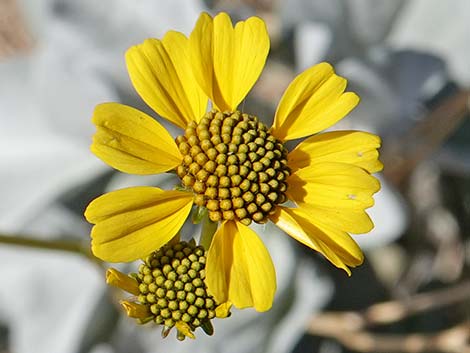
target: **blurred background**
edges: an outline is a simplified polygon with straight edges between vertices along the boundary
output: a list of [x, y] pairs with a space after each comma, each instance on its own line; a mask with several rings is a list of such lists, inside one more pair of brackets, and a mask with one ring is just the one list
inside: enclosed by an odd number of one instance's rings
[[[470, 70], [470, 2], [466, 0], [218, 0], [0, 0], [0, 353], [242, 352], [317, 353], [470, 352], [470, 122], [469, 118]], [[366, 253], [366, 262], [349, 278], [318, 255], [293, 242], [269, 225], [259, 229], [275, 261], [279, 287], [272, 311], [260, 314], [251, 310], [235, 311], [231, 320], [216, 321], [213, 338], [197, 331], [197, 341], [178, 342], [173, 336], [163, 340], [157, 327], [135, 325], [116, 305], [123, 294], [111, 291], [104, 283], [105, 265], [89, 256], [89, 226], [81, 216], [87, 203], [101, 193], [130, 185], [174, 186], [172, 176], [140, 177], [117, 173], [93, 156], [88, 149], [94, 129], [90, 119], [95, 104], [114, 100], [150, 112], [133, 90], [125, 70], [124, 50], [148, 37], [161, 37], [170, 29], [189, 34], [200, 12], [228, 12], [235, 21], [256, 15], [266, 20], [271, 38], [271, 51], [263, 74], [245, 102], [245, 109], [270, 123], [280, 96], [297, 73], [321, 61], [329, 61], [349, 82], [348, 89], [360, 94], [362, 103], [334, 129], [361, 129], [379, 134], [384, 139], [380, 157], [386, 167], [379, 176], [383, 188], [376, 196], [376, 205], [368, 211], [377, 226], [370, 234], [354, 236]], [[135, 272], [135, 263], [121, 268]]]

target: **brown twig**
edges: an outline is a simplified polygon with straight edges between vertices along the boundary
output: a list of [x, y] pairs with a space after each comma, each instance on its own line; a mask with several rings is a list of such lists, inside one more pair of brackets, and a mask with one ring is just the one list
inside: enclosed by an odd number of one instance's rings
[[0, 3], [0, 59], [18, 52], [24, 52], [30, 50], [32, 45], [32, 40], [27, 30], [15, 0], [2, 0]]
[[381, 324], [386, 324], [398, 321], [415, 314], [429, 310], [447, 306], [464, 300], [470, 297], [470, 281], [466, 281], [454, 286], [439, 290], [427, 293], [418, 294], [411, 297], [405, 301], [389, 301], [373, 305], [364, 312], [363, 317], [368, 325]]
[[470, 338], [470, 322], [464, 322], [452, 328], [433, 334], [386, 335], [382, 334], [374, 334], [366, 330], [371, 326], [396, 322], [414, 314], [449, 305], [462, 301], [470, 297], [470, 281], [465, 281], [455, 286], [427, 293], [416, 295], [405, 301], [391, 301], [375, 304], [371, 306], [362, 312], [328, 312], [317, 315], [310, 320], [308, 327], [308, 333], [333, 338], [349, 348], [360, 352], [389, 353], [395, 352], [416, 353], [424, 352], [463, 353], [470, 353], [470, 346], [466, 343]]
[[317, 322], [316, 324], [309, 327], [309, 332], [318, 335], [333, 338], [348, 348], [359, 352], [372, 353], [423, 353], [427, 352], [440, 353], [470, 353], [470, 346], [466, 343], [470, 337], [470, 322], [465, 322], [448, 329], [439, 332], [435, 334], [411, 334], [407, 335], [395, 334], [374, 334], [364, 330], [354, 331], [346, 331], [335, 328], [325, 329], [322, 322]]
[[462, 122], [464, 118], [469, 111], [470, 101], [470, 90], [462, 90], [446, 100], [421, 120], [407, 135], [390, 145], [384, 145], [384, 150], [381, 159], [386, 167], [383, 172], [388, 180], [399, 186], [403, 184], [408, 178], [417, 165], [426, 158], [441, 145]]

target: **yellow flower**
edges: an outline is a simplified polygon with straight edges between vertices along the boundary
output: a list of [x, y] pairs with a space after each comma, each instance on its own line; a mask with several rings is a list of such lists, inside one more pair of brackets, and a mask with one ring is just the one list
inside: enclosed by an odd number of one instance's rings
[[[254, 116], [236, 110], [260, 75], [269, 52], [269, 40], [265, 24], [260, 18], [252, 17], [233, 26], [228, 14], [222, 13], [213, 18], [203, 12], [189, 38], [180, 33], [169, 31], [162, 40], [149, 39], [127, 51], [126, 60], [131, 81], [141, 97], [158, 114], [183, 129], [184, 133], [175, 140], [156, 120], [136, 109], [116, 103], [108, 103], [97, 106], [92, 119], [97, 128], [91, 149], [102, 160], [122, 172], [137, 174], [152, 174], [175, 170], [185, 191], [166, 191], [153, 187], [134, 187], [108, 193], [91, 202], [85, 213], [87, 220], [94, 224], [91, 234], [93, 254], [106, 261], [115, 262], [132, 261], [145, 256], [164, 245], [179, 231], [194, 205], [205, 207], [211, 220], [220, 223], [208, 250], [206, 270], [206, 282], [208, 289], [218, 303], [232, 302], [237, 308], [252, 307], [261, 312], [271, 307], [276, 287], [275, 271], [269, 253], [256, 233], [247, 226], [252, 222], [263, 223], [270, 220], [295, 239], [321, 253], [336, 266], [350, 274], [349, 268], [363, 263], [363, 253], [348, 233], [365, 233], [374, 227], [365, 210], [374, 204], [372, 195], [380, 189], [379, 181], [369, 174], [381, 170], [382, 165], [378, 160], [379, 137], [368, 133], [355, 131], [321, 132], [341, 119], [357, 105], [359, 98], [355, 93], [345, 91], [347, 80], [335, 74], [330, 64], [321, 63], [303, 72], [289, 85], [278, 106], [272, 127], [268, 128]], [[285, 145], [286, 141], [307, 137], [288, 153]], [[207, 113], [208, 99], [213, 109]]]
[[230, 314], [230, 303], [218, 304], [208, 292], [204, 282], [205, 272], [206, 252], [202, 246], [196, 246], [194, 239], [190, 242], [180, 241], [177, 235], [173, 240], [158, 250], [147, 256], [139, 267], [138, 273], [127, 275], [113, 268], [108, 269], [106, 275], [106, 283], [134, 295], [126, 300], [120, 302], [129, 317], [137, 319], [138, 323], [144, 324], [151, 321], [162, 326], [162, 336], [166, 337], [174, 326], [176, 328], [178, 340], [183, 340], [187, 337], [195, 338], [194, 331], [200, 326], [206, 334], [212, 335], [214, 330], [211, 322], [212, 318], [227, 318]]

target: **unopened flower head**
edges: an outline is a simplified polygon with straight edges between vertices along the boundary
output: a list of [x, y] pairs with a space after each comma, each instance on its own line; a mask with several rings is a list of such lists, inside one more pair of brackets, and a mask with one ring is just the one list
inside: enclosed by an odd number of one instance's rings
[[195, 338], [194, 331], [199, 327], [203, 329], [206, 334], [213, 335], [213, 329], [211, 320], [216, 317], [223, 318], [229, 315], [229, 304], [219, 305], [208, 292], [204, 281], [205, 277], [205, 250], [200, 246], [196, 246], [194, 241], [170, 243], [147, 257], [140, 266], [138, 272], [127, 276], [114, 269], [109, 269], [107, 275], [107, 282], [130, 293], [135, 295], [134, 300], [126, 300], [121, 303], [129, 316], [135, 318], [141, 323], [153, 322], [162, 326], [162, 334], [165, 338], [172, 328], [176, 326], [177, 338], [181, 340], [186, 337]]
[[[137, 174], [152, 174], [174, 171], [181, 180], [176, 190], [164, 190], [154, 187], [135, 187], [110, 192], [90, 202], [85, 214], [89, 222], [94, 224], [91, 235], [93, 254], [106, 261], [115, 262], [133, 261], [165, 246], [180, 230], [193, 208], [202, 209], [217, 228], [208, 245], [205, 280], [207, 291], [217, 303], [231, 303], [238, 308], [253, 307], [260, 312], [272, 307], [276, 284], [275, 270], [270, 255], [259, 237], [249, 226], [253, 223], [272, 222], [296, 240], [324, 255], [330, 262], [350, 274], [350, 268], [363, 263], [363, 253], [348, 233], [366, 233], [374, 227], [365, 210], [374, 204], [373, 194], [380, 189], [380, 183], [370, 174], [382, 170], [377, 150], [380, 146], [380, 138], [372, 134], [358, 131], [321, 132], [347, 115], [360, 101], [354, 92], [346, 92], [347, 80], [335, 74], [329, 63], [320, 63], [300, 73], [288, 87], [279, 103], [271, 126], [264, 125], [254, 112], [243, 112], [239, 106], [261, 74], [269, 51], [269, 39], [264, 21], [254, 16], [233, 26], [230, 18], [225, 12], [213, 17], [203, 12], [189, 37], [171, 30], [161, 39], [149, 39], [127, 51], [126, 60], [131, 81], [141, 97], [156, 113], [182, 129], [176, 140], [152, 117], [131, 107], [115, 103], [106, 103], [96, 107], [93, 117], [97, 129], [91, 149], [102, 160], [122, 172]], [[286, 141], [302, 139], [291, 151], [286, 148]]]

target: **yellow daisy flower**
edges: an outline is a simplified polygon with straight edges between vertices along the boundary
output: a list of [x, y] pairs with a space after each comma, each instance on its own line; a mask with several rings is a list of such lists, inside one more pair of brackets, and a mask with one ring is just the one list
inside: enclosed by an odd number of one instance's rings
[[[380, 146], [380, 138], [372, 134], [355, 131], [320, 132], [338, 122], [358, 104], [359, 98], [355, 93], [345, 91], [347, 81], [336, 74], [330, 64], [321, 63], [299, 74], [286, 90], [278, 106], [272, 127], [268, 128], [254, 116], [236, 109], [257, 80], [264, 66], [269, 50], [269, 39], [265, 24], [260, 18], [252, 17], [233, 26], [228, 15], [223, 12], [213, 18], [203, 12], [189, 38], [178, 32], [170, 31], [161, 40], [149, 39], [127, 51], [126, 62], [132, 83], [143, 100], [158, 114], [184, 130], [183, 134], [174, 140], [158, 122], [146, 114], [131, 107], [115, 103], [108, 103], [97, 106], [92, 119], [97, 128], [91, 148], [96, 155], [111, 166], [123, 172], [137, 174], [150, 174], [175, 171], [180, 178], [184, 190], [165, 191], [155, 187], [133, 187], [108, 193], [91, 202], [85, 213], [87, 220], [94, 224], [91, 234], [93, 254], [107, 262], [124, 262], [144, 258], [170, 241], [180, 229], [195, 205], [207, 210], [210, 220], [219, 224], [208, 249], [205, 281], [208, 289], [218, 303], [232, 302], [237, 308], [252, 307], [261, 312], [271, 307], [276, 287], [275, 271], [269, 253], [258, 236], [249, 226], [250, 222], [261, 223], [271, 221], [295, 239], [321, 253], [336, 266], [350, 274], [349, 268], [363, 263], [363, 253], [348, 233], [366, 233], [374, 227], [365, 210], [374, 204], [372, 195], [380, 189], [379, 181], [369, 174], [382, 169], [377, 150]], [[285, 145], [286, 141], [307, 137], [288, 153]], [[207, 113], [208, 99], [213, 109]]]

